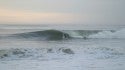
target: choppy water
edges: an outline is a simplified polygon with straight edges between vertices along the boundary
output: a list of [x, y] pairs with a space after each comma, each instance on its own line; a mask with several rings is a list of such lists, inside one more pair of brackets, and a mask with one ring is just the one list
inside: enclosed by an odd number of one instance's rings
[[[51, 40], [45, 39], [43, 40], [44, 37], [48, 37], [46, 34], [43, 38], [42, 33], [47, 29], [10, 29], [4, 29], [0, 30], [1, 35], [0, 40], [0, 70], [69, 70], [67, 69], [72, 70], [124, 70], [125, 68], [125, 29], [123, 28], [121, 29], [110, 29], [101, 30], [103, 29], [95, 30], [57, 30], [63, 33], [60, 34], [63, 34], [65, 33], [69, 35], [71, 37], [66, 39], [62, 36], [64, 35], [58, 35], [60, 38], [60, 36], [63, 37], [59, 40]], [[55, 34], [52, 32], [49, 36], [55, 37]], [[34, 37], [34, 33], [38, 35], [36, 35]], [[12, 36], [16, 34], [16, 38], [15, 36]], [[40, 34], [37, 32], [40, 31]], [[28, 38], [26, 37], [27, 35], [28, 37]], [[18, 36], [19, 34], [19, 38]], [[24, 36], [25, 34], [25, 38]], [[30, 35], [30, 39], [29, 37]]]

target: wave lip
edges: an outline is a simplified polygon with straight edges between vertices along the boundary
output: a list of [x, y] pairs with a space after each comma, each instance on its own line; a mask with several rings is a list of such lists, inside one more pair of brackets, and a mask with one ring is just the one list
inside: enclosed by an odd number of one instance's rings
[[11, 37], [22, 38], [31, 39], [34, 38], [32, 39], [36, 38], [34, 39], [45, 40], [56, 40], [69, 39], [70, 38], [69, 34], [56, 30], [44, 30], [46, 31], [41, 31], [31, 32], [25, 33], [15, 34], [11, 35]]

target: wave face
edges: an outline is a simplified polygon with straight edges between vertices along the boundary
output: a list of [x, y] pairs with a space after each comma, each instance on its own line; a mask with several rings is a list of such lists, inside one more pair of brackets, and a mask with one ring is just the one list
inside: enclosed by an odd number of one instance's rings
[[25, 33], [15, 34], [14, 34], [9, 37], [15, 37], [19, 39], [20, 38], [33, 39], [46, 40], [58, 40], [67, 39], [71, 37], [66, 33], [56, 30], [44, 30], [46, 31], [42, 31], [30, 32]]

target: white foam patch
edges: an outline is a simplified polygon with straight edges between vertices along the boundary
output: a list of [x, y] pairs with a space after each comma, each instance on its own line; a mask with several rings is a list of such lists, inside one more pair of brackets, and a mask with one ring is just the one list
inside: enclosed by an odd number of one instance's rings
[[120, 29], [122, 30], [119, 30], [115, 32], [107, 31], [103, 31], [96, 34], [91, 35], [87, 38], [125, 38], [125, 29]]

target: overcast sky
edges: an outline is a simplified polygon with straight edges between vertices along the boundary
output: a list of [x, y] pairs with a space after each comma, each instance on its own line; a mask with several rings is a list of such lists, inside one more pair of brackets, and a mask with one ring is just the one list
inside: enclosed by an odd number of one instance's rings
[[107, 25], [105, 24], [118, 25], [125, 25], [125, 0], [0, 0], [0, 24], [36, 24], [48, 24], [46, 23], [53, 24], [88, 24], [100, 24]]

